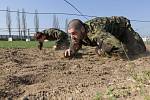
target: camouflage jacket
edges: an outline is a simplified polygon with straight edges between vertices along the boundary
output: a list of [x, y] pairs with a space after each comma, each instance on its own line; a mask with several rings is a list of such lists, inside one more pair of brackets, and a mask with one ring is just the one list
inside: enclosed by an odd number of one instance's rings
[[[77, 47], [81, 47], [83, 45], [92, 46], [96, 46], [100, 49], [103, 49], [104, 52], [110, 53], [114, 52], [118, 52], [122, 53], [124, 48], [128, 53], [128, 51], [133, 53], [137, 53], [142, 52], [146, 50], [145, 46], [141, 38], [138, 33], [133, 30], [131, 26], [130, 22], [127, 18], [123, 17], [111, 16], [113, 17], [99, 17], [89, 20], [84, 23], [84, 26], [86, 30], [86, 34], [78, 43], [79, 46]], [[70, 48], [73, 49], [77, 43], [76, 44], [72, 43], [70, 44], [72, 44]], [[79, 48], [75, 50], [76, 53], [78, 49], [79, 51]]]
[[59, 29], [53, 28], [48, 28], [50, 29], [43, 30], [42, 34], [43, 33], [46, 34], [48, 36], [48, 40], [53, 41], [57, 40], [56, 41], [56, 45], [60, 45], [64, 44], [69, 45], [69, 38], [68, 33], [65, 32]]

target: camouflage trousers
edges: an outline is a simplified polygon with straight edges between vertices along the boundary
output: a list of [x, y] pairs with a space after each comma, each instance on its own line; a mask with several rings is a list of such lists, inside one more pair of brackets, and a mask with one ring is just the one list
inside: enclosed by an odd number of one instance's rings
[[122, 54], [123, 52], [123, 50], [121, 42], [114, 36], [110, 33], [109, 32], [101, 31], [102, 32], [97, 32], [97, 33], [91, 36], [89, 36], [90, 38], [90, 40], [95, 41], [97, 45], [96, 49], [95, 49], [97, 54], [100, 55], [104, 55], [108, 56], [113, 54], [118, 53]]

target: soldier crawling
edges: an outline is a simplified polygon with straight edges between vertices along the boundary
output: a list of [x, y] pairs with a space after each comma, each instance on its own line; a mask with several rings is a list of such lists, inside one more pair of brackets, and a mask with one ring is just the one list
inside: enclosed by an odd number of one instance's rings
[[46, 40], [55, 41], [56, 39], [56, 43], [54, 47], [56, 51], [57, 50], [66, 49], [69, 47], [69, 41], [68, 34], [63, 31], [59, 29], [54, 28], [50, 28], [45, 30], [44, 30], [41, 32], [37, 32], [34, 37], [35, 37], [36, 40], [40, 42], [39, 43], [38, 47], [41, 51], [42, 49], [44, 40]]
[[113, 17], [98, 17], [88, 21], [87, 20], [84, 24], [81, 20], [75, 19], [71, 20], [68, 26], [68, 32], [71, 36], [71, 43], [69, 49], [68, 48], [65, 52], [65, 57], [73, 57], [83, 45], [90, 46], [94, 46], [97, 48], [95, 49], [97, 54], [100, 55], [102, 54], [111, 55], [115, 53], [123, 53], [124, 51], [124, 50], [129, 54], [136, 54], [141, 53], [146, 51], [146, 48], [142, 39], [137, 32], [135, 32], [131, 26], [130, 22], [127, 18], [123, 17], [111, 16]]

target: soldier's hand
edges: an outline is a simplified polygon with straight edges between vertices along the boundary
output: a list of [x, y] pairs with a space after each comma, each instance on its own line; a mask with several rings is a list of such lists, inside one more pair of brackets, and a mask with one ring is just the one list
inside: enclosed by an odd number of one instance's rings
[[71, 57], [71, 51], [72, 50], [68, 49], [66, 51], [65, 49], [64, 57], [66, 58]]

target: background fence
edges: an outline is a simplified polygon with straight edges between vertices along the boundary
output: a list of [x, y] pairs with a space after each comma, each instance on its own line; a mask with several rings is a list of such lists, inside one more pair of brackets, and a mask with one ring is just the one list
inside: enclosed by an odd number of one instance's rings
[[[7, 6], [7, 9], [5, 10], [0, 10], [0, 14], [1, 12], [5, 17], [4, 21], [5, 20], [6, 20], [5, 25], [3, 21], [3, 25], [0, 25], [0, 40], [7, 40], [9, 38], [18, 39], [22, 39], [20, 40], [28, 38], [31, 39], [33, 38], [33, 34], [38, 31], [40, 31], [47, 28], [56, 28], [61, 29], [65, 31], [66, 31], [68, 23], [68, 19], [66, 18], [64, 22], [64, 25], [62, 25], [66, 27], [60, 27], [59, 20], [57, 16], [57, 14], [64, 14], [68, 15], [65, 13], [38, 13], [38, 12], [36, 9], [34, 13], [27, 12], [26, 13], [24, 9], [20, 10], [22, 11], [16, 10], [18, 11], [11, 11]], [[47, 26], [49, 27], [40, 27], [39, 22], [40, 20], [39, 15], [51, 15], [52, 21], [50, 21], [51, 23]], [[32, 21], [28, 21], [27, 14], [29, 17], [29, 15], [33, 17], [33, 19], [32, 17], [33, 23]], [[30, 25], [27, 23], [32, 23], [35, 24], [31, 27], [32, 26], [27, 26]], [[16, 25], [13, 25], [15, 24], [11, 22], [15, 22]], [[49, 25], [52, 24], [52, 26]], [[15, 16], [16, 18], [13, 17]]]
[[[35, 12], [26, 12], [25, 9], [13, 11], [8, 7], [7, 6], [6, 10], [0, 10], [0, 14], [4, 16], [2, 17], [6, 17], [2, 20], [6, 20], [4, 24], [4, 21], [2, 26], [0, 21], [0, 40], [7, 40], [8, 38], [12, 38], [16, 40], [23, 40], [27, 38], [32, 39], [35, 32], [40, 31], [47, 28], [56, 28], [61, 29], [65, 31], [67, 30], [67, 27], [69, 19], [66, 16], [60, 23], [58, 16], [59, 14], [59, 16], [63, 15], [68, 16], [71, 18], [79, 18], [79, 19], [83, 18], [87, 19], [93, 17], [98, 17], [96, 16], [92, 16], [80, 14], [61, 13], [39, 13], [38, 10], [35, 10]], [[49, 16], [45, 18], [47, 19], [51, 19], [51, 21], [49, 21], [49, 25], [48, 25], [45, 27], [41, 27], [40, 25], [42, 21], [41, 21], [43, 17], [39, 17], [44, 15], [44, 16], [48, 15]], [[132, 20], [130, 21], [135, 22], [150, 23], [150, 21]], [[144, 40], [147, 40], [144, 42], [149, 43], [148, 41], [150, 41], [150, 37], [148, 35], [147, 37], [143, 37]], [[33, 23], [33, 25], [32, 26], [29, 24]], [[74, 16], [72, 17], [70, 17], [70, 16]]]

